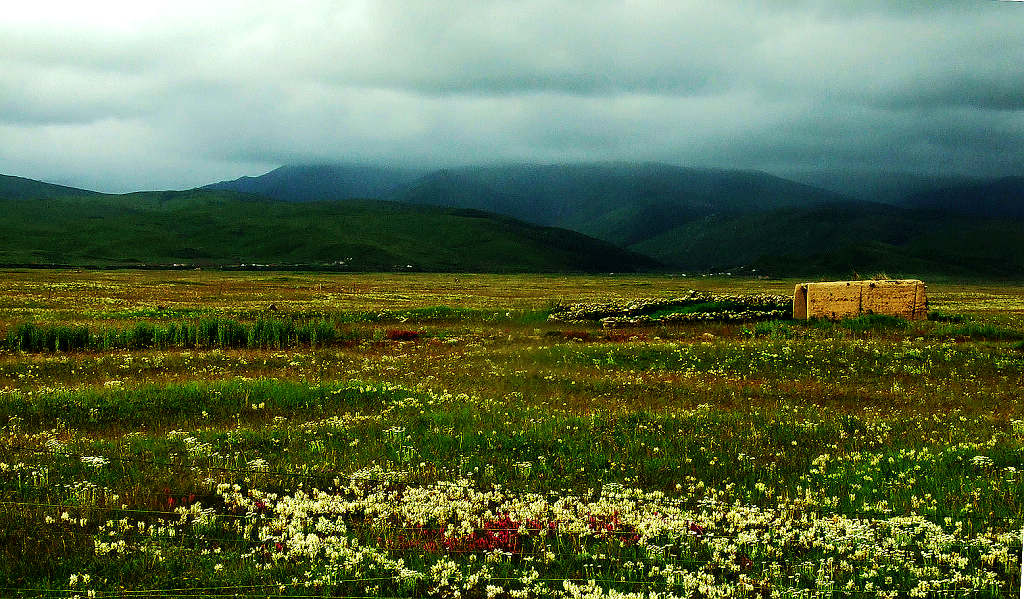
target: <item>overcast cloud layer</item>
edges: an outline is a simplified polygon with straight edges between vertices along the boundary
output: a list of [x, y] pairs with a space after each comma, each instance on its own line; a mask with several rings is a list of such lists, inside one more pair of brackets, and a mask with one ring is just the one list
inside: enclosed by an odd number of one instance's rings
[[1024, 3], [991, 0], [933, 1], [780, 0], [750, 1], [417, 1], [169, 2], [62, 2], [36, 0], [5, 8], [0, 17], [0, 172], [106, 191], [188, 187], [263, 172], [284, 163], [336, 161], [432, 166], [508, 161], [658, 160], [677, 164], [782, 170], [838, 167], [987, 175], [1024, 174]]

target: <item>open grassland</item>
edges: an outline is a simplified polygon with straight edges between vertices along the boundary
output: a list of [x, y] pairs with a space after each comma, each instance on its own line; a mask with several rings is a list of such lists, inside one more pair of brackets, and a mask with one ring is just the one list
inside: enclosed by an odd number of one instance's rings
[[[279, 273], [7, 271], [0, 281], [0, 595], [68, 597], [323, 597], [1009, 597], [1018, 594], [1024, 495], [1024, 287], [1005, 284], [931, 283], [932, 321], [863, 318], [837, 323], [779, 319], [756, 322], [675, 321], [606, 330], [594, 322], [548, 321], [566, 303], [597, 304], [685, 296], [692, 289], [720, 294], [791, 293], [794, 282], [637, 276], [335, 275]], [[728, 299], [654, 313], [679, 314], [738, 304]]]

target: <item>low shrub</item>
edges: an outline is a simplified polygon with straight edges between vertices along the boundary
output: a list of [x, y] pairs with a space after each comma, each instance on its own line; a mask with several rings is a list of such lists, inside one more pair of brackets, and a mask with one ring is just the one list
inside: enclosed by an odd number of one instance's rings
[[955, 314], [950, 314], [938, 311], [930, 311], [927, 316], [928, 321], [943, 322], [948, 322], [961, 323], [966, 321], [966, 319], [963, 315]]
[[421, 333], [417, 331], [400, 329], [388, 329], [385, 333], [385, 337], [387, 340], [398, 341], [409, 341], [418, 339], [421, 335]]

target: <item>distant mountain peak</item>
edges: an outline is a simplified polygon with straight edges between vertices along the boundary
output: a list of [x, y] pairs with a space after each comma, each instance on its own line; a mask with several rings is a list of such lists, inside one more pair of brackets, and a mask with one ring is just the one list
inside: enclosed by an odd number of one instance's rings
[[229, 181], [223, 181], [202, 187], [204, 189], [227, 190], [263, 195], [278, 200], [292, 202], [331, 201], [354, 199], [382, 199], [394, 194], [397, 190], [422, 175], [421, 171], [369, 165], [342, 163], [319, 163], [299, 165], [284, 165], [262, 175], [253, 177], [247, 176]]

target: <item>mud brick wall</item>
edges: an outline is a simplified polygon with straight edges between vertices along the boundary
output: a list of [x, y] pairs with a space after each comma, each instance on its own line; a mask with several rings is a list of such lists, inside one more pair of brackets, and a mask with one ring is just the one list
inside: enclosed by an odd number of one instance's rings
[[927, 319], [925, 285], [921, 280], [900, 280], [845, 281], [798, 284], [794, 292], [794, 319], [817, 318], [837, 319], [865, 314], [882, 314], [902, 317], [913, 320]]

